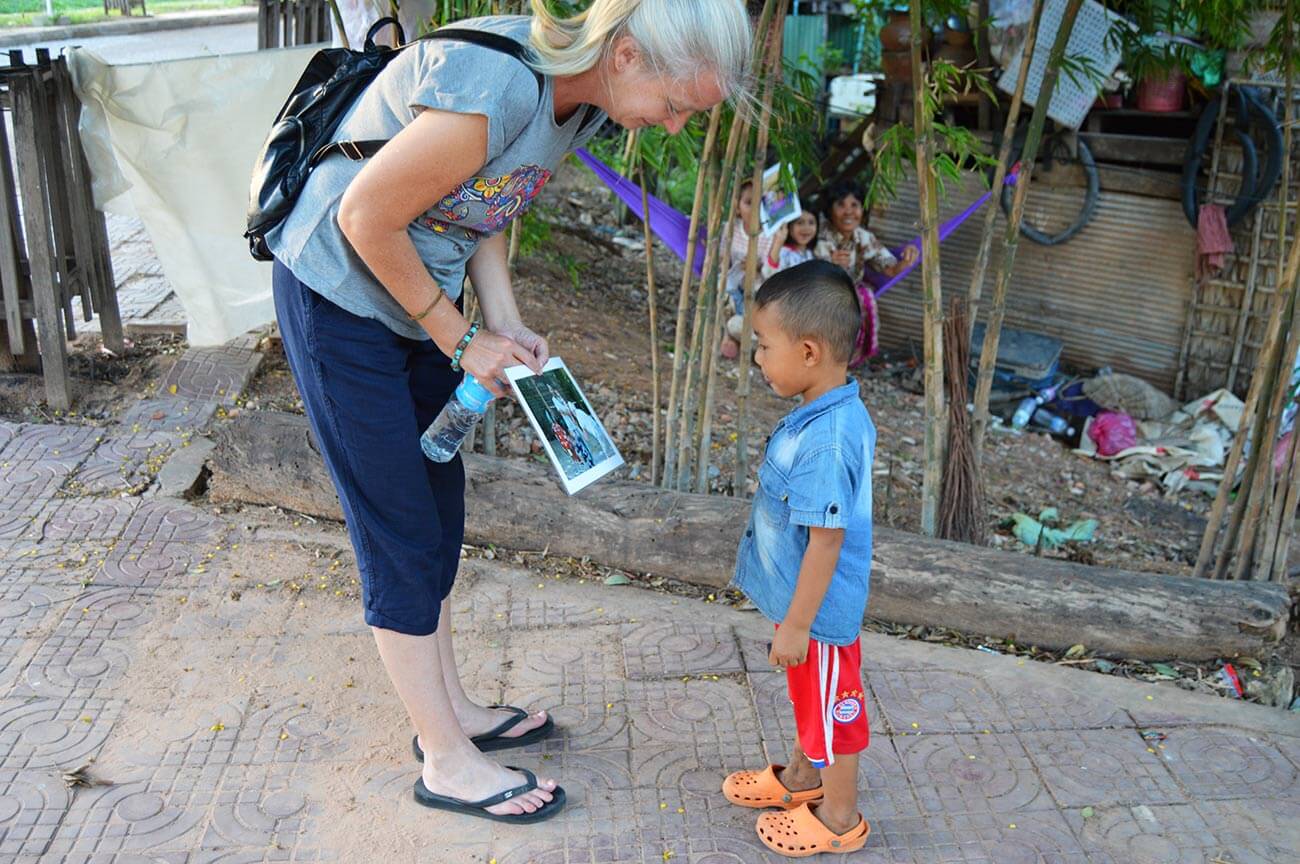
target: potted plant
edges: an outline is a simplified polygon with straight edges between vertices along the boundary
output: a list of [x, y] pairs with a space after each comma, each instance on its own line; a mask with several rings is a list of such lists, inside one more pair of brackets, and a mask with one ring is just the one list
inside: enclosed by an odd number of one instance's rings
[[[1158, 112], [1178, 111], [1183, 108], [1189, 77], [1206, 78], [1206, 71], [1216, 66], [1208, 60], [1218, 57], [1223, 50], [1237, 47], [1249, 32], [1249, 13], [1254, 0], [1128, 0], [1115, 5], [1126, 17], [1111, 34], [1120, 42], [1123, 52], [1123, 67], [1135, 85], [1136, 104], [1139, 110]], [[1206, 80], [1207, 87], [1218, 83]]]

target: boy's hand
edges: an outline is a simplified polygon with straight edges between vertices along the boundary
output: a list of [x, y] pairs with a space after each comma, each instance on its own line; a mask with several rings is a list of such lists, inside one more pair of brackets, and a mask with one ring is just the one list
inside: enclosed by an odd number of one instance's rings
[[775, 667], [788, 668], [800, 665], [806, 660], [809, 646], [810, 634], [809, 629], [783, 623], [777, 631], [769, 653], [769, 663]]

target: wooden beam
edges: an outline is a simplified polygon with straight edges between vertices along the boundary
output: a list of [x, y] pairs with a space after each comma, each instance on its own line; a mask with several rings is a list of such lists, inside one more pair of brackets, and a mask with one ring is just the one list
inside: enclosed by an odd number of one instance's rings
[[[1291, 600], [1284, 586], [1254, 582], [1233, 583], [1091, 567], [926, 538], [879, 526], [875, 527], [870, 616], [902, 623], [944, 626], [969, 633], [1056, 649], [1080, 643], [1101, 654], [1131, 658], [1199, 660], [1239, 655], [1266, 656], [1286, 631]], [[738, 541], [748, 521], [749, 503], [743, 499], [666, 491], [645, 483], [605, 480], [572, 497], [561, 492], [550, 468], [526, 461], [467, 455], [467, 541], [590, 559], [607, 566], [667, 576], [714, 588], [726, 587], [731, 578]], [[243, 414], [218, 427], [216, 448], [209, 462], [211, 501], [274, 505], [340, 520], [340, 506], [303, 416], [263, 411]]]
[[1097, 161], [1107, 161], [1134, 164], [1175, 165], [1182, 166], [1187, 148], [1187, 141], [1183, 139], [1101, 133], [1081, 132], [1080, 136], [1088, 145]]

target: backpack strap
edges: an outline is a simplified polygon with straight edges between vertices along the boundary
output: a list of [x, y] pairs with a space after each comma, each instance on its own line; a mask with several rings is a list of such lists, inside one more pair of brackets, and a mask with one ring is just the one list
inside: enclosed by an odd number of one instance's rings
[[[528, 52], [524, 45], [514, 40], [496, 33], [468, 28], [444, 27], [427, 34], [421, 39], [451, 39], [477, 45], [513, 57], [526, 66], [536, 79], [539, 92], [539, 103], [544, 91], [544, 76], [528, 64]], [[368, 140], [332, 142], [320, 148], [309, 160], [309, 168], [314, 168], [319, 161], [335, 152], [341, 153], [352, 161], [362, 161], [375, 155], [390, 139], [368, 139]], [[577, 133], [581, 135], [599, 113], [594, 105], [587, 105]], [[367, 39], [368, 44], [374, 32], [374, 27]], [[413, 43], [406, 43], [401, 50]]]

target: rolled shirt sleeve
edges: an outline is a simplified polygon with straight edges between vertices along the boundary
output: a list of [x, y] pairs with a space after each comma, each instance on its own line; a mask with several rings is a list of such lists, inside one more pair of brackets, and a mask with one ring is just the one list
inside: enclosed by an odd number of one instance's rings
[[856, 493], [852, 484], [853, 472], [841, 448], [835, 445], [827, 445], [798, 458], [789, 475], [786, 494], [791, 523], [808, 527], [843, 529]]

